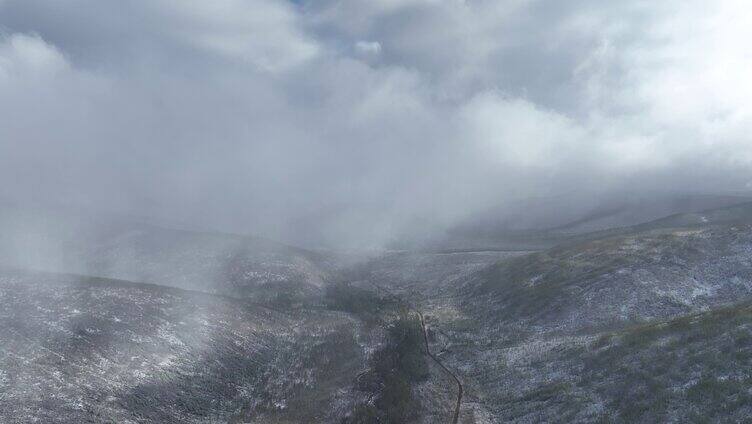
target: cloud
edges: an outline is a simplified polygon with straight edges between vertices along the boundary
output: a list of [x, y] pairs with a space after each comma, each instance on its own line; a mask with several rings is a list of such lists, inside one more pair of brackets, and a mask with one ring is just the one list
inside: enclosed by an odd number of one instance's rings
[[154, 215], [228, 231], [251, 232], [296, 242], [321, 243], [382, 244], [395, 235], [446, 226], [472, 212], [509, 199], [591, 188], [610, 190], [655, 188], [716, 191], [745, 188], [751, 172], [752, 88], [747, 77], [752, 57], [744, 42], [752, 35], [746, 24], [752, 9], [744, 1], [668, 2], [531, 1], [329, 0], [300, 2], [220, 0], [212, 2], [164, 0], [105, 2], [90, 0], [0, 1], [0, 175], [6, 182], [0, 196], [13, 199], [71, 203], [141, 215]]
[[14, 77], [28, 78], [30, 76], [37, 76], [53, 74], [65, 70], [68, 65], [66, 60], [60, 52], [37, 36], [20, 34], [13, 34], [5, 39], [0, 46], [0, 75], [7, 79]]
[[319, 49], [316, 42], [307, 38], [300, 30], [292, 7], [283, 2], [268, 0], [243, 1], [239, 0], [221, 0], [209, 2], [197, 1], [161, 0], [143, 3], [163, 22], [169, 22], [168, 27], [175, 37], [191, 45], [238, 60], [250, 63], [262, 69], [272, 71], [283, 70], [315, 57]]
[[362, 40], [355, 43], [355, 47], [357, 52], [364, 55], [375, 55], [381, 52], [381, 44], [376, 41], [362, 41]]

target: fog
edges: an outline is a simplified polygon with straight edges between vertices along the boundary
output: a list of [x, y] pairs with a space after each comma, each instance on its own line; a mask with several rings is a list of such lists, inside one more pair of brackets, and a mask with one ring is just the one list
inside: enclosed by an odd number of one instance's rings
[[202, 1], [0, 0], [0, 200], [6, 205], [140, 217], [169, 226], [259, 235], [304, 246], [380, 247], [399, 237], [424, 237], [491, 210], [502, 210], [530, 198], [560, 199], [571, 210], [571, 198], [581, 199], [589, 207], [620, 192], [683, 193], [736, 195], [752, 190], [752, 94], [751, 7], [744, 1], [673, 1], [659, 2], [427, 0], [338, 1], [224, 0]]

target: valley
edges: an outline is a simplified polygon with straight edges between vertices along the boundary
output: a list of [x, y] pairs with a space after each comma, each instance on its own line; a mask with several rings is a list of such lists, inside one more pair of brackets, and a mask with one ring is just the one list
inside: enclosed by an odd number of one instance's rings
[[89, 258], [86, 266], [97, 278], [64, 270], [36, 271], [6, 266], [0, 274], [0, 394], [0, 417], [3, 422], [176, 422], [290, 423], [299, 422], [364, 423], [374, 422], [471, 423], [564, 421], [574, 422], [695, 421], [710, 405], [717, 420], [736, 420], [749, 414], [747, 386], [752, 334], [752, 206], [742, 205], [668, 217], [630, 227], [572, 236], [566, 241], [546, 250], [466, 251], [448, 252], [394, 251], [368, 256], [324, 254], [250, 238], [138, 227], [88, 238], [69, 251], [70, 257]]

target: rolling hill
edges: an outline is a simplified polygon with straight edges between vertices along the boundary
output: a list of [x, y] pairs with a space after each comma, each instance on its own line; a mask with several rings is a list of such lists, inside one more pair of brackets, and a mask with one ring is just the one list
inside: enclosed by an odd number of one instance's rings
[[[613, 193], [608, 195], [576, 192], [552, 197], [535, 198], [500, 204], [481, 213], [473, 214], [447, 229], [443, 235], [430, 238], [416, 246], [422, 249], [437, 251], [484, 250], [535, 250], [546, 249], [565, 242], [571, 239], [618, 229], [624, 229], [670, 216], [699, 214], [704, 211], [730, 207], [749, 202], [752, 198], [740, 195], [715, 195], [660, 193]], [[409, 242], [402, 245], [410, 246]]]
[[358, 322], [338, 312], [311, 311], [301, 314], [279, 311], [230, 298], [140, 283], [79, 276], [4, 270], [0, 275], [0, 417], [0, 421], [8, 423], [43, 422], [134, 422], [195, 423], [224, 422], [336, 422], [352, 409], [354, 391], [348, 390], [365, 364], [364, 348], [358, 343]]
[[631, 422], [640, 421], [687, 422], [703, 416], [703, 409], [722, 400], [724, 407], [713, 406], [713, 419], [733, 421], [749, 415], [744, 390], [747, 353], [746, 339], [750, 337], [748, 302], [752, 299], [752, 205], [739, 206], [678, 215], [616, 231], [597, 232], [544, 251], [510, 257], [454, 281], [452, 293], [419, 299], [434, 333], [433, 348], [442, 351], [443, 359], [463, 377], [467, 392], [463, 415], [470, 422], [538, 422], [562, 419], [572, 422]]
[[[441, 422], [452, 416], [458, 391], [444, 366], [461, 379], [460, 423], [569, 421], [574, 422], [646, 422], [739, 421], [750, 416], [747, 369], [752, 358], [752, 203], [676, 214], [636, 225], [565, 236], [559, 245], [538, 251], [388, 251], [345, 266], [344, 255], [322, 254], [252, 237], [174, 230], [134, 222], [81, 227], [87, 231], [52, 232], [26, 241], [40, 260], [62, 251], [60, 263], [38, 260], [56, 270], [85, 271], [101, 277], [2, 269], [0, 278], [0, 422], [23, 422], [33, 419], [54, 422], [325, 422], [370, 423], [388, 416], [403, 422]], [[425, 343], [437, 362], [427, 361], [420, 326], [425, 325]], [[3, 258], [19, 259], [6, 249]]]
[[257, 237], [211, 232], [202, 232], [165, 228], [120, 217], [108, 216], [94, 218], [84, 215], [5, 210], [0, 223], [0, 265], [44, 271], [70, 273], [143, 282], [283, 304], [300, 302], [321, 295], [323, 282], [335, 268], [333, 257]]

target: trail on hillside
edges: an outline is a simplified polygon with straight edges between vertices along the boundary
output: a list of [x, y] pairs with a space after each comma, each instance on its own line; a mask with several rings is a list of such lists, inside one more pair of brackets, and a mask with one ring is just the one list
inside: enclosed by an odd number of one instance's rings
[[423, 313], [416, 307], [412, 306], [409, 302], [405, 302], [404, 300], [387, 289], [372, 282], [370, 284], [378, 290], [380, 290], [388, 294], [389, 296], [406, 305], [416, 313], [419, 317], [424, 340], [426, 354], [446, 373], [451, 377], [457, 386], [457, 397], [451, 424], [456, 424], [458, 423], [462, 399], [464, 392], [464, 388], [460, 380], [454, 372], [453, 372], [440, 361], [436, 356], [431, 353], [429, 345], [427, 330]]
[[421, 311], [417, 310], [416, 311], [419, 316], [422, 328], [426, 352], [429, 357], [441, 368], [449, 375], [450, 375], [457, 385], [458, 389], [458, 393], [455, 407], [452, 422], [452, 424], [457, 424], [458, 422], [461, 405], [463, 394], [463, 386], [458, 377], [435, 356], [430, 351], [426, 326], [424, 317]]

